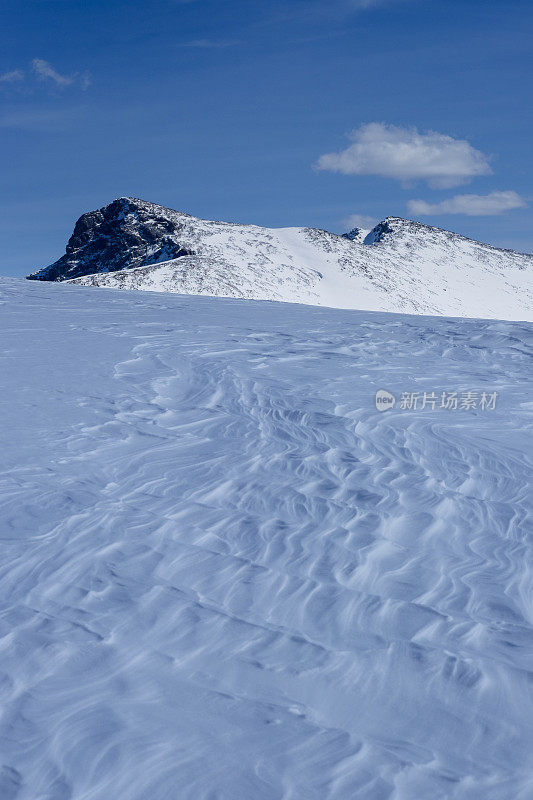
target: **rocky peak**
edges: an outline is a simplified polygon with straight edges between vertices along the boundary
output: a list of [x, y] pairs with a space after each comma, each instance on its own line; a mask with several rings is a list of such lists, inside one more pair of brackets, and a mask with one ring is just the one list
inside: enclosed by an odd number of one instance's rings
[[383, 241], [386, 236], [393, 233], [394, 231], [390, 224], [390, 218], [387, 219], [377, 224], [367, 235], [364, 240], [364, 244], [369, 245], [377, 244]]
[[347, 240], [362, 243], [364, 242], [366, 236], [370, 232], [359, 227], [355, 227], [347, 233], [342, 234], [342, 238], [349, 239]]
[[183, 226], [180, 222], [180, 216], [184, 216], [158, 205], [129, 197], [121, 197], [100, 209], [85, 213], [77, 221], [72, 235], [66, 247], [65, 255], [53, 264], [28, 277], [38, 280], [64, 280], [101, 272], [113, 272], [124, 269], [153, 264], [194, 254], [180, 242], [180, 233]]

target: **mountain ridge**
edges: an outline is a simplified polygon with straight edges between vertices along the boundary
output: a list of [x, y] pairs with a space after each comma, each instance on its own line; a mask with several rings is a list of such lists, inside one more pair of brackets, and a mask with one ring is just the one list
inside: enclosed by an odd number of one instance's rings
[[497, 248], [447, 230], [389, 215], [368, 232], [358, 228], [342, 235], [315, 228], [269, 228], [201, 219], [139, 198], [122, 197], [95, 211], [86, 212], [77, 221], [62, 258], [27, 277], [32, 280], [67, 281], [95, 286], [285, 301], [334, 307], [444, 315], [513, 319], [527, 319], [533, 304], [531, 278], [533, 255]]

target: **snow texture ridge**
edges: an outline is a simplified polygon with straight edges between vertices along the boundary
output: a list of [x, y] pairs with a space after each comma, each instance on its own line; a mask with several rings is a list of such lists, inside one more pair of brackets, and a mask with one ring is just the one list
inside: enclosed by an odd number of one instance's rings
[[[533, 795], [531, 455], [531, 325], [526, 323], [410, 316], [229, 299], [138, 293], [2, 279], [0, 286], [2, 361], [0, 493], [2, 499], [0, 585], [0, 798], [9, 800], [394, 800], [529, 800]], [[494, 410], [375, 410], [374, 395], [378, 391], [484, 390], [499, 393]]]
[[342, 236], [311, 228], [266, 229], [256, 226], [203, 220], [134, 198], [122, 198], [99, 210], [85, 214], [78, 221], [63, 258], [28, 277], [40, 280], [72, 280], [83, 285], [302, 303], [344, 308], [455, 316], [510, 319], [532, 319], [533, 302], [533, 257], [479, 243], [451, 232], [391, 216], [368, 232], [357, 229]]

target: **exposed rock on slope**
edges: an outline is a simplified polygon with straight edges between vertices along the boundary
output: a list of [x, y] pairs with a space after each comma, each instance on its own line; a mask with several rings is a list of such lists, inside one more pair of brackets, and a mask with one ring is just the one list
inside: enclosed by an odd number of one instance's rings
[[343, 236], [309, 228], [266, 229], [258, 226], [206, 221], [149, 202], [124, 197], [99, 210], [81, 216], [62, 259], [28, 277], [39, 280], [72, 280], [87, 285], [132, 289], [275, 300], [349, 308], [427, 314], [512, 319], [531, 319], [533, 256], [481, 244], [451, 232], [395, 217], [387, 217], [363, 238], [360, 229]]
[[342, 237], [347, 239], [351, 241], [355, 241], [360, 243], [364, 243], [365, 237], [371, 232], [367, 229], [363, 229], [358, 227], [356, 227], [346, 233], [342, 234]]
[[74, 231], [67, 245], [65, 255], [52, 265], [29, 277], [44, 280], [66, 280], [93, 273], [112, 272], [175, 259], [193, 253], [179, 244], [180, 222], [169, 215], [168, 210], [160, 206], [122, 197], [102, 209], [83, 214], [76, 223]]

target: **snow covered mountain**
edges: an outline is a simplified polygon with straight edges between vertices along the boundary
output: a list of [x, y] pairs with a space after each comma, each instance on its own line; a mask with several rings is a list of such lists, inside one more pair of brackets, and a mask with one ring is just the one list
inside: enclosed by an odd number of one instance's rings
[[41, 280], [69, 280], [86, 285], [243, 298], [278, 300], [345, 308], [504, 319], [529, 319], [533, 309], [533, 256], [495, 248], [447, 231], [395, 217], [386, 218], [363, 238], [360, 230], [341, 236], [311, 228], [268, 229], [255, 226], [206, 221], [134, 198], [120, 198], [104, 208], [83, 215], [78, 221], [63, 258], [28, 277]]
[[[95, 290], [0, 279], [2, 386], [0, 397], [0, 697], [0, 800], [500, 800], [529, 800], [533, 795], [532, 747], [533, 540], [527, 530], [531, 517], [531, 324], [398, 315], [229, 299]], [[475, 405], [441, 407], [440, 392], [477, 393]], [[438, 403], [401, 408], [402, 391], [422, 397], [423, 391], [437, 394]], [[394, 408], [381, 414], [373, 401], [380, 388], [399, 398]], [[498, 394], [495, 406], [483, 409], [482, 392]]]

